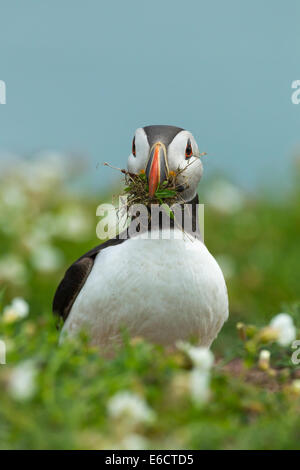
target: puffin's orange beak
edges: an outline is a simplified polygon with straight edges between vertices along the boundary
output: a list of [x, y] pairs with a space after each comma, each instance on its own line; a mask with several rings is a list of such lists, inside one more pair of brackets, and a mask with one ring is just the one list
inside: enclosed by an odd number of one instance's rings
[[148, 180], [149, 188], [149, 194], [152, 199], [160, 183], [162, 183], [168, 176], [168, 167], [166, 155], [166, 148], [161, 142], [157, 142], [150, 150], [149, 157], [146, 169], [146, 175]]

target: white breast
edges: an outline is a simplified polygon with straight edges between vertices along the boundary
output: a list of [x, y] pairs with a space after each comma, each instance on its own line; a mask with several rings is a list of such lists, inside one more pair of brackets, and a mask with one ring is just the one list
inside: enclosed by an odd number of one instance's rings
[[118, 342], [122, 336], [121, 330], [125, 328], [132, 336], [142, 336], [150, 341], [166, 345], [174, 344], [178, 340], [188, 340], [196, 337], [200, 345], [209, 347], [217, 335], [228, 315], [228, 300], [225, 282], [218, 264], [201, 241], [189, 238], [169, 240], [146, 240], [136, 237], [116, 246], [106, 248], [97, 255], [93, 268], [85, 284], [74, 303], [61, 334], [74, 335], [81, 329], [86, 329], [91, 337], [93, 343], [103, 348]]

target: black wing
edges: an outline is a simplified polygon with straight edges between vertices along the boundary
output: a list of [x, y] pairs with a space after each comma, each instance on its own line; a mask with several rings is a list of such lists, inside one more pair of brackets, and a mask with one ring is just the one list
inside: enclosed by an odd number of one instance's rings
[[110, 246], [113, 246], [121, 243], [125, 241], [125, 239], [117, 238], [115, 239], [109, 240], [100, 245], [97, 246], [82, 256], [69, 267], [65, 274], [56, 291], [53, 302], [53, 313], [62, 317], [64, 321], [66, 320], [73, 304], [82, 288], [93, 266], [95, 258], [100, 251]]

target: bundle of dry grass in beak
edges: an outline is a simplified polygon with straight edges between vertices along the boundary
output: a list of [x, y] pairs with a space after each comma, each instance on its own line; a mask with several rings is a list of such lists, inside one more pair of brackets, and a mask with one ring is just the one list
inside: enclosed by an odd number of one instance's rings
[[169, 207], [180, 200], [179, 196], [183, 186], [179, 186], [176, 182], [176, 172], [170, 172], [168, 179], [158, 186], [153, 197], [150, 197], [148, 184], [145, 172], [142, 172], [137, 175], [126, 172], [125, 175], [125, 183], [126, 185], [124, 191], [128, 198], [128, 203], [129, 207], [134, 204], [143, 204], [148, 207], [152, 204], [162, 204], [166, 203]]
[[[127, 211], [128, 215], [132, 206], [141, 204], [150, 209], [152, 205], [157, 204], [162, 206], [169, 217], [173, 219], [174, 215], [170, 207], [177, 203], [182, 204], [187, 203], [182, 196], [183, 191], [188, 188], [188, 178], [185, 179], [183, 173], [186, 168], [180, 169], [176, 171], [170, 171], [166, 180], [159, 184], [152, 198], [149, 192], [149, 185], [145, 171], [143, 170], [138, 174], [131, 173], [127, 170], [114, 167], [107, 162], [103, 164], [119, 171], [124, 175], [125, 182], [125, 186], [123, 194], [121, 194], [122, 200], [122, 207], [120, 208], [121, 214]], [[179, 175], [181, 175], [180, 182], [178, 180]], [[151, 218], [149, 209], [149, 217]]]
[[183, 203], [185, 202], [181, 195], [182, 191], [188, 187], [188, 181], [184, 184], [179, 184], [177, 181], [177, 177], [181, 174], [183, 170], [178, 170], [177, 172], [171, 171], [170, 172], [167, 179], [160, 184], [156, 190], [153, 197], [150, 196], [149, 191], [149, 187], [146, 175], [144, 170], [137, 174], [131, 173], [127, 170], [114, 167], [105, 161], [104, 165], [118, 170], [125, 175], [125, 186], [123, 195], [127, 196], [128, 208], [135, 204], [142, 204], [148, 207], [152, 204], [166, 204], [171, 207], [175, 203]]

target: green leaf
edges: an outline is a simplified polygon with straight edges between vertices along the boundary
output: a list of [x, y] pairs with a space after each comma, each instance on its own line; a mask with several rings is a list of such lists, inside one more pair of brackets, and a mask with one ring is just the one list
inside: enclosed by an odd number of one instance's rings
[[170, 218], [174, 220], [174, 214], [173, 212], [167, 204], [162, 204], [162, 206], [161, 206], [165, 211]]

